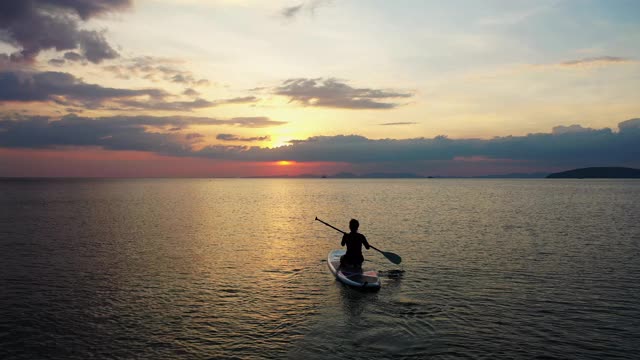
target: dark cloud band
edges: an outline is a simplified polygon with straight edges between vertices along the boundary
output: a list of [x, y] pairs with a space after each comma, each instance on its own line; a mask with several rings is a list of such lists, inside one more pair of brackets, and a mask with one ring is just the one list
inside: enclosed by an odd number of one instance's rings
[[157, 89], [150, 89], [134, 90], [102, 87], [98, 85], [86, 83], [70, 74], [62, 72], [41, 72], [37, 73], [4, 71], [0, 73], [0, 101], [17, 101], [21, 102], [42, 101], [78, 101], [87, 103], [92, 102], [99, 102], [104, 100], [139, 96], [162, 97], [167, 95], [164, 91]]
[[143, 116], [128, 117], [120, 116], [97, 118], [90, 118], [68, 115], [58, 120], [38, 116], [30, 117], [13, 117], [9, 119], [0, 120], [0, 147], [17, 148], [53, 148], [61, 146], [97, 146], [112, 150], [133, 150], [154, 152], [176, 156], [197, 156], [189, 145], [201, 140], [202, 135], [195, 133], [182, 134], [178, 132], [195, 125], [202, 126], [225, 126], [253, 128], [278, 126], [286, 123], [263, 117], [221, 119], [198, 117], [165, 117]]
[[241, 97], [211, 101], [199, 98], [187, 101], [179, 101], [171, 100], [171, 95], [163, 90], [154, 88], [138, 89], [106, 88], [96, 84], [89, 84], [68, 73], [60, 72], [44, 72], [0, 71], [0, 102], [53, 102], [60, 105], [92, 109], [131, 110], [147, 110], [188, 111], [194, 109], [212, 107], [231, 104], [240, 104], [258, 102], [257, 98], [253, 96]]
[[[149, 151], [176, 156], [188, 156], [243, 161], [266, 161], [287, 160], [321, 162], [367, 163], [386, 162], [395, 164], [426, 161], [449, 161], [462, 158], [508, 159], [514, 161], [533, 162], [543, 165], [589, 166], [619, 164], [629, 164], [640, 165], [640, 118], [620, 122], [618, 132], [610, 129], [590, 129], [574, 125], [569, 127], [556, 127], [553, 133], [530, 134], [525, 136], [511, 136], [488, 139], [449, 139], [445, 135], [433, 138], [397, 139], [383, 139], [375, 140], [356, 135], [318, 136], [302, 140], [291, 141], [289, 146], [267, 148], [232, 145], [209, 145], [196, 150], [191, 147], [192, 142], [202, 140], [196, 135], [184, 135], [178, 131], [194, 125], [220, 125], [257, 128], [281, 125], [285, 123], [261, 117], [253, 118], [236, 118], [226, 120], [190, 117], [154, 117], [148, 116], [128, 117], [86, 118], [75, 116], [66, 116], [59, 120], [37, 117], [14, 118], [0, 121], [0, 147], [45, 148], [60, 146], [100, 146], [108, 149]], [[243, 140], [233, 134], [219, 134], [219, 140]], [[146, 131], [152, 126], [154, 131]]]

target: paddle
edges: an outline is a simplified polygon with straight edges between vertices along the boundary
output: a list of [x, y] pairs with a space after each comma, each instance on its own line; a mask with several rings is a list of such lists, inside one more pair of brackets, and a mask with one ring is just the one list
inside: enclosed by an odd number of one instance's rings
[[[371, 245], [370, 246], [370, 247], [379, 252], [384, 256], [390, 261], [395, 264], [400, 264], [402, 260], [400, 256], [394, 253], [390, 252], [382, 251]], [[315, 220], [318, 221], [327, 226], [333, 228], [333, 229], [346, 235], [347, 233], [331, 225], [316, 217]]]

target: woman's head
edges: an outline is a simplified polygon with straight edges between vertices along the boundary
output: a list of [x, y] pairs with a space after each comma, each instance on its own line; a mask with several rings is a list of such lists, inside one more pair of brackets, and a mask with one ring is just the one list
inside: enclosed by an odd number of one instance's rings
[[351, 219], [349, 223], [349, 227], [351, 231], [357, 231], [359, 227], [359, 223], [358, 220], [354, 219]]

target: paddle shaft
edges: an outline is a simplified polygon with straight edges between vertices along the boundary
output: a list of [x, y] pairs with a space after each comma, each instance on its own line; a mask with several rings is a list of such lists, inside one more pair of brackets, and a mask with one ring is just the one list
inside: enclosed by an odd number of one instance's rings
[[346, 235], [347, 234], [346, 232], [339, 229], [327, 223], [316, 217], [315, 220], [319, 221], [320, 222], [329, 227], [333, 228], [333, 229]]

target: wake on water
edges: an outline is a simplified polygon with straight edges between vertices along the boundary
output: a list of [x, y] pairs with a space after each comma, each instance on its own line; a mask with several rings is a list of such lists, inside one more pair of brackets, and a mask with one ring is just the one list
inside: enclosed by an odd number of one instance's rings
[[378, 271], [378, 275], [390, 278], [401, 278], [406, 270], [399, 269], [395, 269], [393, 270], [380, 270]]

